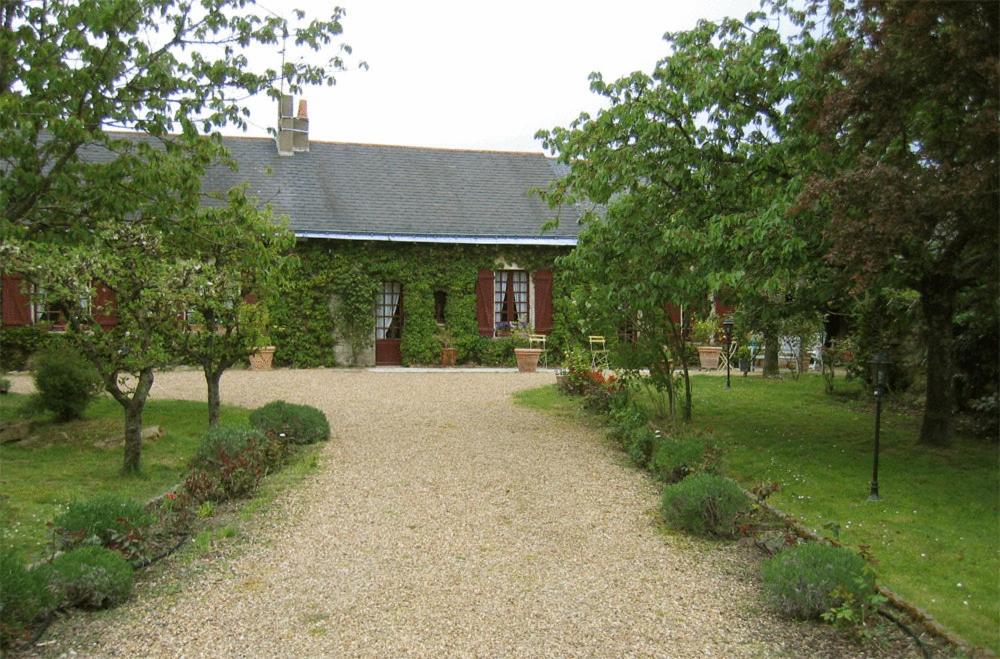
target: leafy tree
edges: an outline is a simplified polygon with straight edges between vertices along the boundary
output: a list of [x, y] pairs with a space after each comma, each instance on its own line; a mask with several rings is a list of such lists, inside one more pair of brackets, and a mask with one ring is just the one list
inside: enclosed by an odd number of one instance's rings
[[[651, 74], [637, 72], [608, 84], [597, 73], [591, 76], [592, 90], [608, 98], [610, 107], [593, 117], [583, 114], [569, 127], [539, 132], [546, 146], [571, 168], [569, 174], [544, 193], [550, 203], [591, 204], [584, 221], [589, 224], [573, 258], [587, 263], [593, 281], [603, 282], [609, 304], [626, 299], [629, 305], [646, 310], [662, 309], [665, 303], [695, 306], [711, 292], [725, 290], [734, 299], [760, 300], [759, 326], [769, 330], [784, 313], [790, 295], [804, 307], [821, 294], [814, 284], [824, 281], [815, 215], [789, 216], [787, 212], [803, 186], [814, 139], [803, 128], [807, 119], [797, 105], [814, 91], [813, 56], [818, 44], [808, 30], [787, 39], [758, 12], [741, 21], [728, 18], [719, 23], [701, 21], [693, 30], [665, 35], [670, 55], [658, 63]], [[773, 331], [768, 342], [777, 345]]]
[[294, 246], [294, 235], [273, 220], [269, 212], [258, 210], [240, 189], [230, 192], [227, 204], [202, 209], [199, 213], [178, 219], [177, 230], [171, 233], [177, 253], [201, 264], [192, 280], [189, 311], [193, 312], [181, 342], [181, 354], [185, 359], [201, 366], [207, 382], [209, 425], [214, 426], [219, 422], [220, 382], [224, 371], [246, 358], [258, 347], [266, 328], [267, 315], [264, 302], [282, 273], [287, 251]]
[[[918, 292], [925, 330], [927, 388], [921, 442], [947, 445], [953, 430], [956, 324], [981, 332], [996, 345], [998, 264], [997, 218], [1000, 214], [1000, 164], [998, 160], [998, 57], [1000, 50], [997, 6], [992, 2], [910, 2], [894, 0], [862, 0], [831, 6], [831, 18], [846, 27], [823, 62], [841, 83], [823, 96], [817, 132], [825, 136], [827, 159], [803, 199], [831, 214], [828, 232], [830, 261], [851, 270], [857, 288], [909, 288]], [[969, 322], [969, 313], [983, 317], [983, 322]], [[960, 307], [963, 301], [978, 304], [972, 309]]]
[[[86, 0], [80, 2], [16, 0], [0, 4], [0, 112], [5, 120], [0, 128], [0, 236], [13, 266], [45, 289], [48, 303], [63, 312], [72, 338], [100, 371], [106, 388], [125, 412], [125, 472], [136, 472], [140, 467], [142, 410], [153, 382], [153, 370], [170, 362], [186, 327], [180, 314], [194, 302], [189, 286], [205, 281], [204, 266], [176, 251], [178, 224], [201, 214], [201, 180], [207, 167], [227, 158], [218, 131], [225, 126], [245, 126], [247, 97], [262, 92], [276, 97], [282, 84], [293, 94], [306, 84], [332, 84], [350, 48], [342, 44], [326, 62], [288, 61], [279, 69], [257, 67], [248, 57], [250, 46], [276, 44], [288, 36], [297, 47], [324, 52], [341, 32], [342, 9], [335, 8], [330, 19], [309, 21], [297, 10], [290, 22], [247, 0]], [[93, 306], [78, 303], [91, 297], [97, 281], [115, 293], [118, 324], [106, 332], [99, 329]], [[230, 213], [249, 209], [248, 202], [233, 200]], [[140, 131], [142, 135], [109, 131], [114, 128]]]
[[[50, 309], [59, 311], [66, 324], [66, 337], [98, 370], [105, 390], [122, 406], [124, 414], [124, 472], [133, 473], [140, 469], [142, 419], [143, 409], [154, 380], [154, 369], [168, 365], [176, 353], [184, 322], [182, 311], [191, 300], [190, 285], [201, 264], [175, 258], [164, 244], [163, 235], [142, 224], [109, 221], [94, 224], [90, 240], [84, 244], [62, 244], [38, 241], [21, 244], [5, 243], [3, 256], [44, 292], [44, 304]], [[96, 288], [100, 283], [114, 293], [114, 305], [97, 303]], [[112, 314], [117, 317], [117, 324], [103, 329], [99, 321]]]
[[[245, 128], [247, 97], [260, 93], [278, 95], [278, 82], [287, 82], [291, 94], [307, 84], [334, 84], [333, 72], [341, 70], [350, 47], [342, 44], [328, 60], [319, 64], [299, 60], [284, 62], [281, 69], [255, 67], [246, 54], [252, 45], [275, 45], [287, 36], [297, 46], [323, 53], [342, 29], [343, 10], [335, 7], [329, 19], [309, 21], [296, 9], [290, 22], [247, 0], [126, 0], [40, 1], [16, 0], [0, 4], [0, 111], [5, 119], [0, 130], [0, 211], [4, 229], [81, 231], [101, 215], [93, 209], [126, 209], [132, 213], [146, 200], [162, 203], [166, 198], [192, 207], [197, 205], [201, 169], [220, 154], [218, 140], [198, 139], [199, 130], [207, 133], [228, 125]], [[186, 187], [159, 186], [156, 163], [162, 158], [189, 168]], [[137, 130], [155, 139], [137, 140], [108, 129]], [[181, 150], [185, 158], [172, 157]]]

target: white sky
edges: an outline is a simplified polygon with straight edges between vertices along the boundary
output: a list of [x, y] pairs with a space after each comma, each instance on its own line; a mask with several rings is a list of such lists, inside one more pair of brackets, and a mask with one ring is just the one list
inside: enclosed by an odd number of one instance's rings
[[[649, 71], [667, 53], [662, 33], [692, 28], [699, 18], [741, 17], [758, 7], [758, 0], [509, 0], [501, 2], [430, 0], [342, 0], [346, 12], [343, 40], [354, 48], [353, 61], [334, 87], [307, 89], [311, 139], [334, 141], [519, 151], [541, 151], [541, 144], [533, 138], [537, 130], [570, 123], [581, 111], [595, 113], [602, 99], [589, 91], [588, 74], [599, 70], [608, 81], [635, 70]], [[263, 135], [274, 122], [276, 107], [268, 98], [253, 100], [250, 134]], [[327, 17], [331, 3], [294, 0], [283, 6], [275, 0], [264, 0], [262, 4], [278, 14], [299, 6], [311, 17]], [[358, 60], [368, 61], [369, 71], [356, 69]]]

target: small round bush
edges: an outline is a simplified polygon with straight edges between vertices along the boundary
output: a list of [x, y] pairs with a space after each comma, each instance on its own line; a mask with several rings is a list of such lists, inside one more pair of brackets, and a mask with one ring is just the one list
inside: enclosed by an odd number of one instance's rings
[[676, 527], [698, 535], [721, 537], [732, 537], [736, 535], [738, 518], [750, 510], [750, 502], [735, 482], [713, 474], [698, 473], [665, 488], [661, 504], [661, 510], [667, 522]]
[[205, 468], [218, 467], [226, 457], [235, 457], [249, 450], [256, 450], [258, 446], [262, 446], [268, 440], [260, 430], [253, 428], [217, 426], [209, 429], [190, 462], [191, 468]]
[[766, 561], [762, 567], [763, 586], [766, 595], [779, 611], [790, 617], [800, 619], [817, 619], [824, 613], [845, 605], [860, 608], [866, 607], [875, 593], [874, 579], [861, 556], [845, 547], [836, 547], [823, 543], [805, 543], [782, 551]]
[[275, 401], [253, 411], [250, 416], [251, 424], [270, 437], [296, 444], [308, 444], [327, 440], [330, 435], [330, 426], [324, 414], [319, 410], [311, 406], [293, 404], [282, 401]]
[[53, 412], [58, 422], [64, 422], [80, 418], [87, 406], [100, 390], [102, 382], [100, 377], [93, 365], [67, 346], [64, 342], [57, 342], [40, 354], [35, 362], [34, 381], [37, 390], [36, 404], [42, 408]]
[[717, 466], [718, 454], [716, 448], [701, 438], [695, 437], [672, 437], [662, 441], [657, 445], [650, 462], [650, 469], [656, 477], [666, 483], [675, 483], [682, 480], [690, 474], [701, 471], [714, 472]]
[[133, 580], [133, 567], [119, 553], [102, 547], [90, 546], [78, 548], [58, 556], [42, 569], [53, 595], [64, 605], [95, 609], [111, 608], [125, 602], [132, 592]]
[[33, 621], [49, 613], [55, 606], [54, 598], [47, 587], [44, 575], [36, 571], [28, 570], [20, 558], [7, 549], [0, 549], [0, 647], [5, 647], [13, 641], [25, 639], [28, 635], [27, 627]]
[[92, 499], [74, 502], [52, 522], [53, 539], [57, 549], [68, 550], [84, 545], [99, 545], [117, 550], [129, 558], [137, 558], [145, 529], [153, 520], [140, 503], [117, 494], [106, 494]]

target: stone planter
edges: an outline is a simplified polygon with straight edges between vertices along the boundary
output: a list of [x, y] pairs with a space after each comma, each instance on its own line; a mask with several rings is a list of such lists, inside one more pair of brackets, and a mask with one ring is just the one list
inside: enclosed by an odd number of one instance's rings
[[541, 349], [525, 348], [516, 348], [514, 352], [517, 360], [517, 364], [519, 372], [535, 372], [541, 355], [543, 351]]
[[713, 370], [718, 368], [720, 355], [722, 350], [722, 346], [697, 346], [699, 358], [699, 365], [702, 370]]
[[457, 349], [448, 347], [442, 348], [441, 355], [441, 366], [447, 367], [450, 366], [452, 367], [456, 365], [457, 357]]
[[269, 370], [272, 368], [273, 358], [276, 348], [275, 346], [259, 347], [257, 352], [250, 355], [250, 366], [251, 370]]

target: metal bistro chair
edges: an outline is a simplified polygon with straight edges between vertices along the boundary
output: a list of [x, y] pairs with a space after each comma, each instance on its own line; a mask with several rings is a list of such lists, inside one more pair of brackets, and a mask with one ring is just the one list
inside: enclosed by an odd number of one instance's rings
[[547, 345], [546, 343], [547, 339], [546, 335], [540, 334], [529, 334], [528, 337], [529, 348], [540, 348], [542, 351], [542, 359], [543, 367], [547, 367]]
[[600, 366], [605, 369], [610, 369], [609, 358], [609, 352], [606, 346], [606, 341], [604, 336], [600, 335], [591, 335], [587, 338], [589, 339], [591, 358], [591, 367], [596, 368]]
[[731, 365], [731, 368], [736, 369], [738, 368], [738, 364], [731, 364], [738, 348], [738, 341], [732, 341], [728, 351], [723, 346], [723, 349], [720, 353], [720, 358], [718, 368], [718, 370], [726, 370], [727, 365]]

